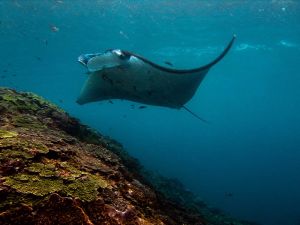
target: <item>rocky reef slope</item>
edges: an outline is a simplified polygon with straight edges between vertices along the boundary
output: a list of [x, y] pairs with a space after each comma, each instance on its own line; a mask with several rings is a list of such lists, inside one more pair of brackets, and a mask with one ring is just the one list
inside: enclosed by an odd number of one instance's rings
[[117, 142], [104, 137], [85, 126], [54, 105], [31, 93], [19, 93], [11, 89], [0, 88], [0, 224], [44, 224], [84, 224], [88, 225], [97, 224], [188, 224], [235, 225], [246, 224], [231, 219], [221, 214], [216, 214], [199, 201], [194, 201], [195, 197], [189, 192], [185, 191], [181, 184], [173, 180], [169, 180], [146, 172], [138, 162], [127, 154]]

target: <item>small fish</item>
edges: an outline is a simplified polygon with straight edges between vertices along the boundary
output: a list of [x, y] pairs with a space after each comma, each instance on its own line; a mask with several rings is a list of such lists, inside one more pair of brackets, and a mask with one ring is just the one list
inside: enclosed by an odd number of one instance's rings
[[139, 109], [143, 109], [147, 107], [145, 106], [141, 105], [143, 106], [139, 106]]
[[39, 61], [41, 60], [41, 57], [37, 56], [34, 57]]
[[164, 63], [170, 66], [172, 66], [174, 65], [170, 62], [169, 61], [165, 61]]
[[227, 197], [232, 197], [234, 195], [232, 193], [228, 192], [226, 192], [225, 195]]
[[130, 38], [122, 31], [119, 32], [120, 34], [121, 35], [125, 38], [128, 39]]
[[54, 25], [50, 25], [50, 28], [52, 32], [58, 32], [59, 30], [59, 28], [58, 27]]
[[0, 78], [3, 79], [7, 77], [5, 75], [0, 75], [2, 76]]
[[14, 1], [14, 5], [17, 7], [21, 8], [22, 6], [16, 1]]
[[61, 99], [58, 100], [60, 101], [58, 102], [63, 103], [63, 100]]
[[132, 104], [130, 105], [131, 109], [134, 109], [135, 107], [136, 106]]
[[107, 101], [111, 104], [113, 104], [113, 101], [109, 100]]
[[6, 69], [4, 69], [3, 72], [6, 73], [9, 71]]

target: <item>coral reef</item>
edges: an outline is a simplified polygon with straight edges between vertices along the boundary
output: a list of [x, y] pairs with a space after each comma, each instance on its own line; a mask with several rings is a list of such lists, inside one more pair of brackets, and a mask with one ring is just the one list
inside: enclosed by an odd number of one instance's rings
[[0, 88], [0, 224], [85, 224], [89, 225], [104, 224], [147, 224], [161, 224], [236, 225], [247, 224], [232, 219], [221, 214], [215, 214], [200, 201], [194, 201], [195, 197], [182, 186], [179, 182], [149, 173], [139, 164], [137, 160], [129, 156], [119, 143], [101, 135], [88, 127], [81, 124], [58, 107], [31, 93], [20, 93], [10, 89]]

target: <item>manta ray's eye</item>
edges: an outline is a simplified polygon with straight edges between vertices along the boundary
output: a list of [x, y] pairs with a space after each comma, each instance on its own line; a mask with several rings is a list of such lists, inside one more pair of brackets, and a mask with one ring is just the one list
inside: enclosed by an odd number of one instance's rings
[[130, 55], [126, 54], [126, 53], [119, 49], [113, 51], [120, 59], [125, 60], [129, 59]]
[[131, 56], [126, 54], [123, 54], [119, 55], [119, 58], [123, 60], [128, 60], [130, 57]]

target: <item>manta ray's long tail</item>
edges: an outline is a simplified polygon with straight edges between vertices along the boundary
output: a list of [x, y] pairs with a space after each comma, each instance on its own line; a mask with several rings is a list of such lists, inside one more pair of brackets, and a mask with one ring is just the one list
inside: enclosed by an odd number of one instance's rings
[[236, 35], [234, 34], [231, 40], [223, 51], [218, 57], [208, 64], [203, 66], [202, 69], [208, 68], [206, 69], [208, 69], [215, 65], [216, 64], [222, 59], [224, 58], [224, 57], [228, 52], [232, 46], [236, 38]]
[[202, 118], [193, 112], [185, 106], [182, 106], [182, 108], [183, 108], [188, 112], [194, 116], [198, 119], [205, 123], [210, 123], [208, 121]]

